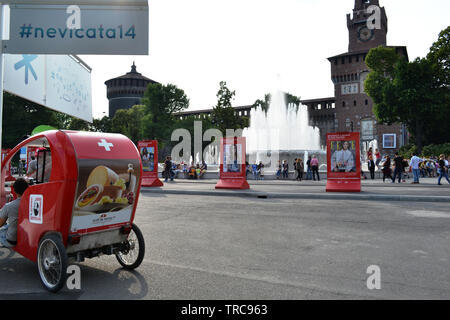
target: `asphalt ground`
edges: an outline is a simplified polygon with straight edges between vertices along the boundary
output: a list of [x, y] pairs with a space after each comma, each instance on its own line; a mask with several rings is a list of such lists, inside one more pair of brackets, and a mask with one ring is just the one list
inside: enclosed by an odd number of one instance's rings
[[450, 203], [450, 185], [446, 182], [439, 186], [436, 178], [425, 178], [420, 180], [420, 184], [411, 184], [411, 179], [406, 179], [406, 182], [402, 183], [387, 181], [383, 183], [382, 179], [368, 180], [362, 180], [361, 193], [334, 193], [326, 192], [326, 180], [316, 181], [305, 180], [300, 182], [291, 180], [248, 180], [251, 189], [246, 190], [233, 190], [215, 189], [218, 179], [197, 180], [175, 179], [172, 183], [171, 181], [165, 182], [163, 187], [144, 187], [140, 190], [145, 193], [177, 194], [207, 196], [233, 196], [256, 197], [279, 198], [316, 199], [342, 200], [402, 201], [439, 202], [445, 202]]
[[[81, 290], [64, 289], [57, 294], [47, 293], [41, 285], [35, 264], [7, 249], [0, 249], [0, 299], [76, 299], [85, 300], [100, 299], [129, 300], [202, 300], [207, 299], [242, 300], [381, 299], [450, 299], [450, 211], [447, 203], [394, 201], [396, 202], [298, 199], [265, 199], [236, 196], [209, 196], [151, 193], [141, 193], [135, 220], [144, 235], [147, 249], [144, 261], [134, 272], [123, 270], [113, 256], [102, 256], [77, 264], [81, 270]], [[380, 289], [369, 289], [367, 285], [371, 265], [380, 269]]]

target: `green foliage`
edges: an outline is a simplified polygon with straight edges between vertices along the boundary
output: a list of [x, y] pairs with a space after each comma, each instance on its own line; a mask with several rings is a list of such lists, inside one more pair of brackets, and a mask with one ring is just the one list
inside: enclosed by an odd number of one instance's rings
[[49, 109], [34, 103], [28, 101], [24, 99], [6, 92], [4, 92], [3, 121], [2, 136], [2, 148], [13, 148], [27, 136], [31, 134], [32, 130], [36, 127], [43, 124], [59, 128], [58, 112]]
[[227, 86], [225, 81], [220, 82], [220, 87], [216, 96], [218, 97], [217, 105], [213, 109], [211, 116], [211, 121], [215, 128], [219, 129], [225, 137], [227, 129], [242, 129], [249, 126], [249, 121], [248, 117], [240, 117], [237, 113], [232, 106], [232, 101], [235, 95], [235, 91], [231, 91]]
[[374, 113], [379, 121], [386, 124], [405, 123], [420, 152], [424, 144], [443, 143], [448, 141], [448, 133], [450, 129], [450, 97], [449, 93], [450, 87], [448, 82], [449, 70], [448, 62], [450, 57], [449, 27], [441, 33], [437, 42], [433, 45], [427, 58], [418, 58], [411, 62], [397, 55], [394, 49], [382, 47], [371, 49], [366, 58], [366, 63], [371, 70], [364, 84], [365, 91], [374, 101]]
[[423, 155], [427, 157], [433, 156], [437, 157], [441, 154], [443, 154], [447, 156], [450, 156], [450, 143], [444, 143], [446, 144], [434, 145], [428, 145], [423, 148]]
[[[265, 94], [264, 99], [260, 99], [256, 100], [252, 106], [253, 108], [260, 107], [261, 107], [261, 109], [267, 113], [268, 110], [270, 106], [271, 100], [271, 94]], [[300, 97], [298, 97], [289, 93], [285, 93], [286, 108], [291, 104], [292, 104], [296, 105], [297, 111], [301, 101]]]
[[165, 85], [155, 83], [149, 85], [146, 90], [142, 101], [145, 108], [144, 110], [145, 116], [141, 119], [144, 123], [144, 136], [148, 139], [155, 139], [159, 141], [161, 145], [170, 144], [171, 132], [174, 130], [175, 120], [173, 113], [179, 112], [189, 107], [189, 100], [183, 90], [182, 90], [171, 84]]
[[126, 136], [135, 143], [136, 143], [144, 138], [144, 123], [143, 119], [145, 118], [145, 106], [141, 105], [136, 105], [129, 109], [119, 109], [115, 114], [111, 122], [111, 131], [115, 133], [120, 133]]
[[440, 32], [438, 40], [433, 44], [426, 58], [433, 63], [433, 67], [435, 71], [436, 77], [436, 87], [448, 87], [450, 83], [450, 26], [444, 30]]
[[409, 159], [412, 157], [413, 153], [417, 153], [417, 146], [413, 144], [403, 145], [399, 150], [399, 155], [403, 156], [405, 159]]
[[112, 130], [112, 119], [107, 116], [102, 117], [104, 118], [98, 119], [93, 119], [93, 122], [91, 126], [91, 130], [97, 132], [105, 132], [103, 133], [111, 132]]
[[450, 155], [450, 143], [447, 143], [443, 144], [438, 144], [440, 145], [433, 144], [429, 144], [431, 145], [424, 146], [421, 153], [418, 152], [418, 149], [416, 145], [412, 144], [406, 145], [400, 148], [399, 153], [401, 155], [405, 157], [406, 158], [411, 158], [414, 152], [415, 153], [419, 153], [420, 156], [428, 158], [431, 157], [437, 157], [441, 154], [448, 156]]
[[260, 99], [256, 100], [252, 106], [254, 108], [261, 107], [261, 109], [267, 113], [268, 110], [270, 106], [271, 100], [271, 94], [265, 94], [264, 99]]

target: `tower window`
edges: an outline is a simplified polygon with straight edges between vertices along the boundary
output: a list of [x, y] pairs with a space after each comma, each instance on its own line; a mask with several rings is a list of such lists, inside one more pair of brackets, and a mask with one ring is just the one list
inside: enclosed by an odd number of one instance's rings
[[342, 57], [342, 64], [345, 64], [345, 57]]
[[345, 107], [346, 105], [345, 101], [342, 102], [342, 107]]
[[368, 105], [368, 100], [366, 99], [365, 101], [365, 105]]
[[357, 105], [357, 101], [355, 99], [353, 104], [354, 104], [355, 107]]

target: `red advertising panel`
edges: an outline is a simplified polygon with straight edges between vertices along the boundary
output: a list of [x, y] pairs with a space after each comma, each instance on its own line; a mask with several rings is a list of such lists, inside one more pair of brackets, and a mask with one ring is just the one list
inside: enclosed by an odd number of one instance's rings
[[246, 157], [246, 139], [243, 137], [233, 137], [229, 138], [221, 138], [220, 167], [220, 179], [214, 188], [219, 189], [250, 189], [246, 179], [246, 167], [245, 163]]
[[142, 186], [147, 187], [156, 187], [163, 186], [162, 182], [158, 177], [158, 140], [149, 140], [147, 141], [138, 141], [138, 149], [141, 156], [142, 163], [143, 169]]
[[[10, 163], [6, 171], [5, 181], [15, 181], [15, 179], [11, 174], [11, 163]], [[2, 149], [2, 156], [1, 160], [3, 163], [3, 159], [4, 160], [11, 149]]]
[[327, 133], [327, 181], [326, 192], [361, 192], [361, 181], [360, 144], [360, 137], [358, 132], [344, 132], [340, 133]]

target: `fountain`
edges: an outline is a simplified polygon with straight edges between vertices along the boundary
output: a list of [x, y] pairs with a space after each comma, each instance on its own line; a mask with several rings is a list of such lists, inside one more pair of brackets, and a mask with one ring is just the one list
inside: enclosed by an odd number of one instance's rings
[[272, 171], [276, 171], [278, 160], [287, 160], [291, 170], [295, 158], [303, 158], [305, 165], [305, 172], [308, 154], [317, 156], [321, 165], [326, 164], [326, 152], [321, 148], [320, 141], [320, 133], [318, 128], [309, 125], [309, 119], [307, 107], [301, 104], [300, 105], [290, 104], [286, 107], [285, 94], [279, 91], [272, 95], [270, 106], [266, 113], [260, 106], [252, 110], [250, 117], [250, 126], [243, 131], [243, 135], [247, 140], [247, 153], [249, 163], [258, 163], [262, 161], [266, 168], [270, 167]]

